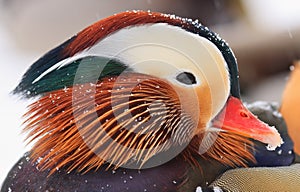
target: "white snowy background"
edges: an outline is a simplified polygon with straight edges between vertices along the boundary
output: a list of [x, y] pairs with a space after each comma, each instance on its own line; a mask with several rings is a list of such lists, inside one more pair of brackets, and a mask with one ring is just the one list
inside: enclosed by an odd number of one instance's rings
[[12, 89], [17, 83], [25, 69], [33, 59], [33, 55], [27, 54], [17, 50], [12, 44], [12, 42], [8, 33], [3, 27], [0, 23], [0, 68], [1, 66], [0, 75], [1, 88], [0, 93], [0, 120], [1, 124], [0, 133], [0, 151], [1, 155], [0, 162], [0, 182], [2, 182], [6, 175], [9, 170], [25, 151], [25, 147], [23, 142], [24, 136], [20, 134], [21, 132], [21, 126], [20, 126], [22, 122], [21, 117], [24, 112], [26, 102], [18, 100], [18, 97], [13, 97], [10, 93]]
[[[21, 133], [22, 127], [22, 116], [29, 101], [21, 100], [17, 97], [10, 94], [12, 90], [17, 84], [25, 70], [38, 58], [45, 52], [91, 23], [103, 17], [116, 12], [133, 9], [148, 9], [155, 10], [154, 1], [148, 0], [143, 3], [139, 3], [132, 1], [127, 1], [123, 4], [112, 4], [112, 1], [100, 0], [101, 8], [93, 6], [95, 5], [99, 6], [99, 2], [93, 1], [77, 1], [65, 0], [41, 1], [31, 0], [25, 1], [11, 0], [10, 6], [4, 6], [9, 0], [3, 0], [3, 4], [0, 10], [0, 98], [0, 186], [9, 170], [28, 148], [25, 148], [24, 137]], [[284, 1], [278, 0], [244, 0], [242, 1], [248, 12], [250, 22], [258, 27], [264, 26], [261, 30], [268, 30], [272, 33], [283, 31], [291, 37], [290, 31], [299, 27], [300, 21], [300, 1], [294, 0], [288, 0]], [[285, 81], [286, 75], [281, 75], [252, 88], [251, 95], [245, 98], [251, 100], [267, 100], [280, 101], [280, 97]], [[49, 18], [53, 18], [59, 22], [56, 23], [46, 23]], [[69, 24], [67, 28], [63, 28], [65, 24]], [[48, 29], [50, 24], [52, 31]], [[85, 13], [80, 11], [85, 9]], [[229, 42], [231, 41], [223, 37]], [[36, 31], [40, 32], [38, 35]]]

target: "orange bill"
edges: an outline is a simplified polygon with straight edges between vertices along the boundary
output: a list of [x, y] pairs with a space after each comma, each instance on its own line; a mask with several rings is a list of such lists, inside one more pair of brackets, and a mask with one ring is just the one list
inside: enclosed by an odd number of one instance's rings
[[242, 103], [240, 99], [230, 96], [224, 108], [223, 109], [212, 122], [212, 125], [215, 127], [221, 128], [222, 130], [234, 133], [243, 136], [254, 139], [267, 144], [269, 149], [272, 150], [281, 145], [283, 142], [280, 135], [275, 127], [272, 127], [261, 121], [246, 108]]

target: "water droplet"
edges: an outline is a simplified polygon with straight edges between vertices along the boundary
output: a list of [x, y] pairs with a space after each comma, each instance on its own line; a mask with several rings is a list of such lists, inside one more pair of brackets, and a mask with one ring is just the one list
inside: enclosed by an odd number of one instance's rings
[[202, 188], [199, 186], [197, 186], [196, 191], [197, 192], [202, 192]]
[[39, 157], [37, 160], [37, 163], [40, 163], [43, 158]]
[[273, 117], [274, 116], [278, 118], [281, 118], [282, 116], [282, 114], [280, 112], [276, 111], [274, 111], [273, 113]]
[[176, 17], [173, 13], [172, 15], [169, 15], [170, 19], [176, 19]]

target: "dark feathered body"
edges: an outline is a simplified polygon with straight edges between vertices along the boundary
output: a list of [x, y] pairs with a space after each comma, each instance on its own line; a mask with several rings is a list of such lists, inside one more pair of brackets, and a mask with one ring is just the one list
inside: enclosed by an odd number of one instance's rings
[[[93, 191], [110, 191], [126, 191], [139, 192], [144, 190], [157, 192], [158, 191], [177, 191], [184, 192], [193, 191], [198, 186], [209, 186], [217, 177], [230, 168], [214, 160], [207, 160], [207, 158], [196, 158], [201, 165], [202, 169], [190, 166], [191, 164], [181, 158], [176, 158], [167, 163], [157, 167], [143, 170], [136, 170], [120, 168], [116, 170], [106, 170], [107, 165], [100, 167], [97, 171], [92, 170], [84, 174], [74, 171], [69, 172], [67, 167], [60, 168], [50, 175], [51, 169], [40, 170], [37, 161], [33, 161], [27, 152], [16, 164], [9, 173], [2, 186], [1, 191], [8, 191], [10, 190], [18, 192], [29, 191], [39, 191], [43, 192], [47, 190], [51, 191], [76, 191], [80, 192]], [[288, 150], [282, 149], [283, 156], [278, 156], [278, 150], [273, 152], [267, 151], [265, 145], [257, 143], [257, 151], [253, 151], [255, 155], [258, 155], [258, 164], [249, 164], [249, 166], [268, 166], [291, 165], [294, 154], [284, 155]], [[260, 105], [256, 104], [249, 108], [261, 118], [269, 122], [283, 131], [286, 129], [284, 122], [281, 117], [275, 115], [278, 109], [271, 104], [265, 103], [261, 103]], [[289, 144], [290, 140], [288, 136], [284, 138], [287, 143], [283, 147], [287, 149], [294, 147]], [[236, 179], [242, 178], [242, 176], [238, 176]]]
[[164, 191], [169, 192], [176, 191], [178, 187], [186, 181], [185, 174], [187, 170], [187, 164], [181, 162], [183, 160], [174, 159], [173, 161], [153, 169], [138, 170], [121, 168], [114, 170], [106, 171], [105, 165], [96, 171], [91, 170], [85, 174], [82, 174], [74, 171], [69, 173], [68, 174], [66, 169], [62, 168], [58, 170], [49, 177], [50, 170], [40, 171], [42, 170], [37, 169], [37, 165], [32, 162], [28, 154], [22, 158], [10, 172], [3, 185], [1, 191], [13, 191], [17, 192], [30, 191], [38, 192], [53, 191], [102, 192], [124, 191], [137, 192], [144, 191], [151, 192]]

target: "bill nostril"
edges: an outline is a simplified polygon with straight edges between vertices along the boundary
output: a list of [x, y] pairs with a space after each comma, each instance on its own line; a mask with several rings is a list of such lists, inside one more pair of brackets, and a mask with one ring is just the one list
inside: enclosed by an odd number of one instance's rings
[[243, 118], [248, 118], [250, 116], [244, 111], [240, 111], [240, 116], [245, 117]]

